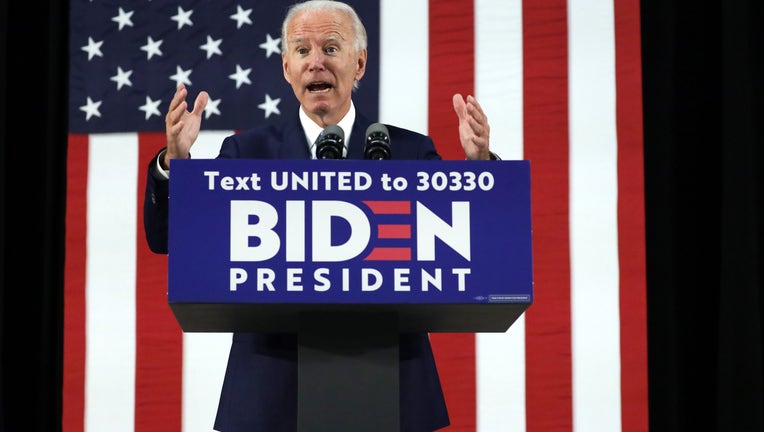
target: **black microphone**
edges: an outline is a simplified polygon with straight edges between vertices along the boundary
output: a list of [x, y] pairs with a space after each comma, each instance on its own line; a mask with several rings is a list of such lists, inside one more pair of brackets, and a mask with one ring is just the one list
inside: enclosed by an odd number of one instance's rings
[[329, 125], [320, 133], [315, 143], [316, 149], [316, 159], [343, 159], [343, 151], [345, 147], [344, 140], [344, 131], [339, 125]]
[[389, 134], [385, 125], [380, 123], [373, 123], [366, 129], [366, 142], [364, 152], [365, 159], [380, 160], [388, 160], [391, 156], [391, 150]]

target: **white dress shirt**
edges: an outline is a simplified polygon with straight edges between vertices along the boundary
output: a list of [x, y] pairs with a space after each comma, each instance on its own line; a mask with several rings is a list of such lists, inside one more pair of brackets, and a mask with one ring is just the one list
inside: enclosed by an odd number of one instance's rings
[[[311, 152], [312, 158], [316, 160], [316, 151], [315, 144], [318, 137], [323, 130], [322, 128], [307, 116], [302, 107], [299, 108], [299, 118], [306, 135], [307, 144]], [[339, 121], [338, 126], [344, 131], [344, 139], [343, 158], [347, 156], [347, 151], [353, 124], [354, 124], [356, 113], [352, 99], [348, 113]]]

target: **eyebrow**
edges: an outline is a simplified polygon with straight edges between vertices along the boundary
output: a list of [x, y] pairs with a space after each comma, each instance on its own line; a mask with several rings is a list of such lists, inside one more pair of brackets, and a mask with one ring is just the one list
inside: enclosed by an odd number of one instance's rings
[[[324, 43], [328, 42], [332, 42], [341, 41], [345, 39], [338, 34], [333, 34], [329, 36], [323, 41]], [[289, 44], [298, 44], [304, 41], [304, 38], [300, 37], [296, 37], [294, 38], [289, 40]]]

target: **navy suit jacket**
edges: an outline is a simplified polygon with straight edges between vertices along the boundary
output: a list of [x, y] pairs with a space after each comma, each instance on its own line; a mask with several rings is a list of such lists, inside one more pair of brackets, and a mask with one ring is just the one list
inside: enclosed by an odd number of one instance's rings
[[[215, 423], [215, 430], [226, 432], [295, 432], [297, 423], [297, 338], [295, 334], [273, 333], [234, 333]], [[429, 432], [448, 426], [449, 419], [428, 335], [424, 333], [400, 334], [399, 354], [400, 400], [401, 432]], [[311, 155], [299, 118], [296, 114], [278, 124], [260, 127], [227, 137], [222, 143], [219, 158], [287, 159], [310, 159]], [[167, 254], [168, 199], [168, 181], [155, 171], [159, 152], [149, 163], [148, 176], [144, 205], [144, 226], [147, 240], [152, 252]], [[425, 159], [440, 160], [430, 137], [386, 124], [390, 138], [392, 159], [417, 160]], [[363, 159], [366, 129], [372, 122], [357, 112], [348, 147], [347, 159]]]

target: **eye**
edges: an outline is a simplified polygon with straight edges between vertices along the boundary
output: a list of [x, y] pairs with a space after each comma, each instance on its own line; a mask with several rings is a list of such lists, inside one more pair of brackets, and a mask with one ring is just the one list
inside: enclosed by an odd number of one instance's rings
[[301, 55], [305, 55], [308, 54], [309, 50], [306, 48], [298, 48], [297, 47], [296, 52]]
[[337, 51], [338, 53], [338, 48], [335, 46], [328, 46], [330, 47], [326, 47], [324, 50], [326, 54], [335, 54]]

